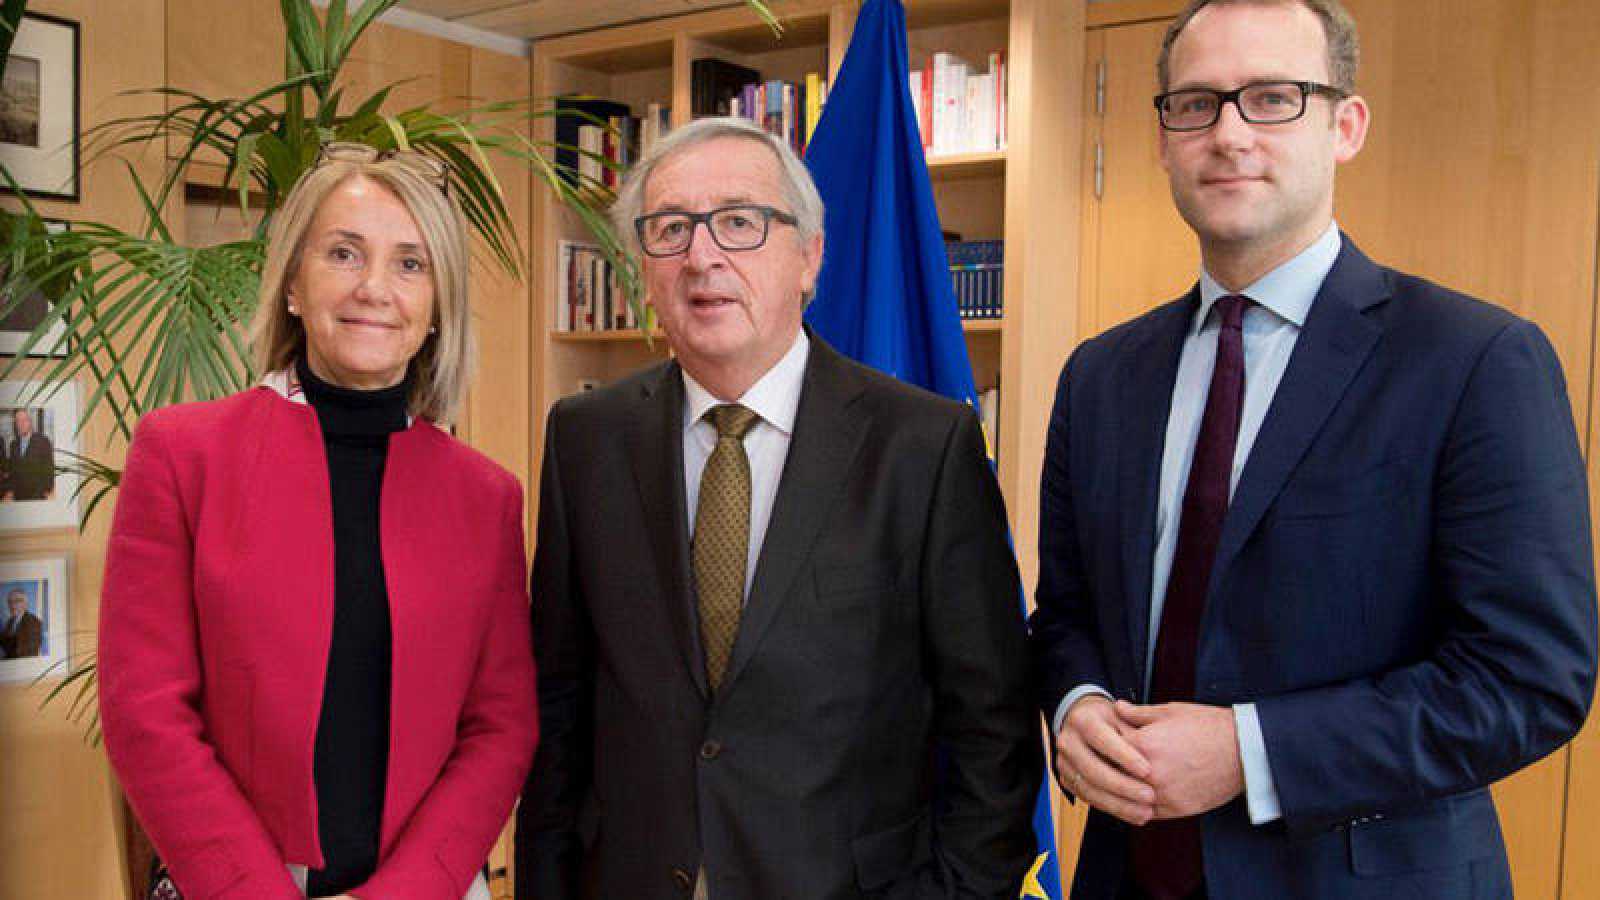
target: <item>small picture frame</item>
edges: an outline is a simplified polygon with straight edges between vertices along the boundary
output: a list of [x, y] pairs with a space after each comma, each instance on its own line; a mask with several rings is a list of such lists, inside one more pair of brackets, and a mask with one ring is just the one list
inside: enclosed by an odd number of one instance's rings
[[[10, 297], [4, 294], [4, 284], [7, 274], [7, 267], [4, 260], [0, 258], [0, 354], [15, 355], [22, 352], [28, 337], [45, 317], [54, 298], [46, 297], [42, 291], [35, 289], [18, 305], [12, 306]], [[69, 348], [65, 325], [58, 321], [26, 351], [29, 357], [66, 357]], [[61, 233], [70, 230], [70, 222], [46, 219], [43, 224], [50, 233]]]
[[0, 558], [0, 682], [30, 681], [51, 670], [65, 675], [70, 654], [68, 560], [64, 554], [29, 558]]
[[76, 383], [66, 383], [53, 391], [39, 392], [40, 382], [24, 381], [0, 381], [0, 533], [45, 529], [75, 529], [78, 525], [77, 475], [58, 471], [62, 463], [78, 452], [76, 438], [78, 399]]
[[27, 11], [19, 24], [0, 86], [0, 161], [26, 193], [40, 198], [75, 202], [79, 201], [80, 87], [80, 31], [78, 22]]

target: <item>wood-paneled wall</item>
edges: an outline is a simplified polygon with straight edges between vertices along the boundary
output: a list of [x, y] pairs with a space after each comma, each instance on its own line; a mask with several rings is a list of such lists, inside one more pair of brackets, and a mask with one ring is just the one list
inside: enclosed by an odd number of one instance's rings
[[[1349, 6], [1361, 25], [1366, 51], [1360, 89], [1374, 107], [1375, 128], [1362, 155], [1342, 175], [1337, 203], [1341, 223], [1376, 258], [1512, 309], [1542, 326], [1564, 364], [1576, 422], [1590, 422], [1596, 300], [1594, 275], [1600, 189], [1600, 123], [1594, 100], [1570, 85], [1600, 83], [1600, 23], [1589, 0], [1408, 0], [1350, 0]], [[1594, 897], [1600, 888], [1561, 890], [1563, 830], [1572, 750], [1564, 749], [1494, 787], [1512, 865], [1518, 898]]]

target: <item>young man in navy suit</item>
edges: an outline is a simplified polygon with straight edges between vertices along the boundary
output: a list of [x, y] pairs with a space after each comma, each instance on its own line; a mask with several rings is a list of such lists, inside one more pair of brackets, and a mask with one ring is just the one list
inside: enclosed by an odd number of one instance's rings
[[1083, 344], [1064, 367], [1051, 423], [1043, 475], [1038, 607], [1031, 624], [1039, 702], [1055, 728], [1054, 770], [1064, 790], [1092, 807], [1073, 887], [1074, 898], [1278, 898], [1511, 897], [1507, 858], [1487, 786], [1560, 747], [1583, 723], [1595, 686], [1596, 614], [1584, 470], [1559, 361], [1539, 328], [1501, 309], [1372, 263], [1333, 222], [1334, 170], [1361, 150], [1371, 112], [1355, 91], [1358, 45], [1354, 24], [1337, 0], [1195, 0], [1173, 23], [1159, 59], [1161, 155], [1177, 208], [1198, 236], [1204, 269], [1186, 296]]

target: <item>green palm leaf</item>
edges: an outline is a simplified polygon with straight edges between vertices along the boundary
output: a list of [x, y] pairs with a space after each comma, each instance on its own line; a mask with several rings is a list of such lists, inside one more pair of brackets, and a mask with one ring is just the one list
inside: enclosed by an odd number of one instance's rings
[[147, 410], [186, 400], [220, 397], [251, 385], [255, 377], [241, 334], [255, 303], [264, 251], [259, 240], [192, 248], [171, 241], [167, 235], [137, 236], [97, 223], [76, 223], [72, 232], [48, 236], [48, 251], [28, 257], [21, 267], [8, 273], [8, 289], [25, 284], [66, 285], [25, 343], [41, 339], [55, 328], [63, 329], [72, 352], [64, 357], [13, 357], [0, 368], [0, 380], [27, 370], [30, 378], [51, 386], [64, 384], [87, 372], [95, 384], [81, 412], [80, 426], [103, 407], [111, 408], [115, 429], [127, 438], [136, 417]]
[[6, 62], [24, 11], [26, 0], [5, 0], [0, 5], [0, 78], [3, 78]]

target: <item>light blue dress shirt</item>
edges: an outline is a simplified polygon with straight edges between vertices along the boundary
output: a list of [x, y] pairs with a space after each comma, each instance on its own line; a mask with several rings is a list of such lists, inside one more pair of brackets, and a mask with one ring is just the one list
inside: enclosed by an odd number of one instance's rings
[[[1305, 249], [1240, 292], [1255, 303], [1245, 311], [1242, 324], [1245, 371], [1245, 395], [1231, 473], [1230, 494], [1237, 484], [1313, 303], [1340, 251], [1341, 240], [1337, 224], [1332, 222], [1320, 237]], [[1182, 502], [1216, 358], [1218, 321], [1210, 314], [1216, 300], [1229, 293], [1203, 270], [1199, 279], [1200, 306], [1183, 343], [1172, 398], [1163, 451], [1152, 574], [1150, 629], [1146, 654], [1146, 694], [1180, 523]], [[1258, 825], [1280, 818], [1282, 813], [1254, 703], [1233, 706], [1245, 779], [1247, 806], [1252, 823]], [[1058, 732], [1070, 705], [1088, 694], [1111, 696], [1101, 685], [1080, 685], [1069, 692], [1056, 709], [1052, 727]]]

